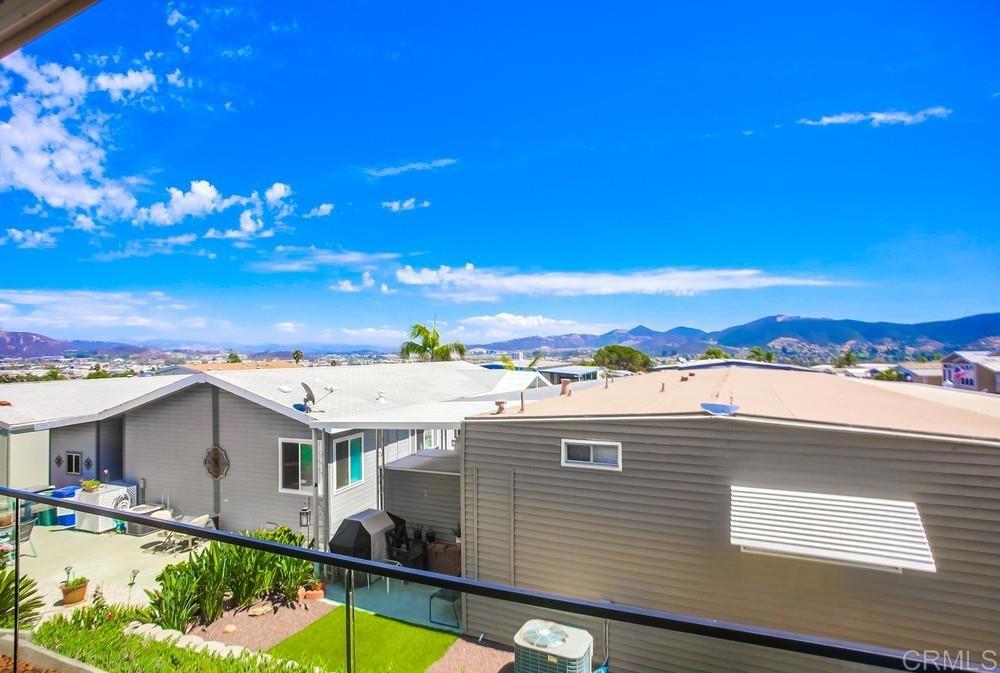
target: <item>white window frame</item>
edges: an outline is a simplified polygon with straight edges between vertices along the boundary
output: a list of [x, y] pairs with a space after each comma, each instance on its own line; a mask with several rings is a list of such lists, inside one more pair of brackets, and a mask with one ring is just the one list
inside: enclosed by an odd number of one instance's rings
[[[330, 438], [332, 454], [333, 477], [331, 487], [332, 493], [340, 493], [360, 486], [365, 483], [366, 478], [365, 461], [365, 448], [364, 431], [350, 435]], [[348, 447], [351, 440], [360, 437], [361, 441], [361, 479], [357, 481], [338, 488], [337, 485], [337, 471], [336, 448], [337, 444], [344, 442], [348, 442]], [[348, 453], [348, 469], [349, 471], [350, 453]]]
[[[83, 454], [79, 451], [66, 451], [66, 475], [82, 475], [83, 463]], [[70, 456], [72, 455], [77, 457], [77, 464], [78, 470], [74, 472], [70, 470]]]
[[[561, 439], [561, 466], [567, 467], [599, 470], [621, 472], [623, 463], [622, 456], [622, 446], [621, 442], [615, 442], [599, 440], [579, 439]], [[617, 449], [617, 465], [611, 465], [599, 464], [593, 462], [593, 451], [591, 451], [591, 462], [572, 461], [567, 459], [567, 447], [569, 444], [611, 447]]]
[[[286, 494], [313, 496], [313, 487], [310, 486], [307, 491], [301, 488], [295, 489], [289, 489], [282, 486], [283, 469], [282, 458], [282, 443], [310, 444], [313, 450], [313, 467], [315, 473], [316, 453], [315, 455], [316, 448], [315, 443], [312, 438], [299, 438], [287, 437], [278, 439], [277, 464], [278, 470], [277, 474], [278, 480], [278, 492]], [[300, 452], [299, 469], [299, 483], [301, 483], [301, 454]], [[315, 483], [317, 477], [314, 473], [313, 478]]]

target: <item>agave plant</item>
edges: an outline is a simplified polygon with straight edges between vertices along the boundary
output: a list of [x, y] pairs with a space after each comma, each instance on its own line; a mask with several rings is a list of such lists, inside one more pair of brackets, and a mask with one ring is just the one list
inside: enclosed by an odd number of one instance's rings
[[[29, 626], [37, 620], [39, 612], [43, 606], [43, 602], [37, 594], [37, 583], [23, 574], [20, 578], [20, 588], [18, 617], [21, 626]], [[2, 568], [0, 572], [0, 628], [10, 628], [14, 627], [15, 585], [18, 581], [13, 568]]]

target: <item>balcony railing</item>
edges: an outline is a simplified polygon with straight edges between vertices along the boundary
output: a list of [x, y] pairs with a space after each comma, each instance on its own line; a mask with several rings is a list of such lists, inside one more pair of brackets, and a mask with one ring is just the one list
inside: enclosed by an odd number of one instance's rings
[[[512, 658], [508, 648], [490, 646], [491, 638], [508, 647], [519, 624], [532, 617], [553, 620], [591, 643], [588, 671], [610, 658], [609, 670], [857, 670], [859, 665], [900, 671], [983, 670], [982, 664], [958, 654], [908, 652], [615, 603], [584, 599], [435, 573], [307, 548], [288, 529], [248, 536], [1, 487], [0, 497], [9, 498], [11, 518], [9, 561], [14, 580], [3, 584], [0, 606], [11, 606], [10, 614], [0, 614], [11, 627], [13, 668], [48, 650], [111, 672], [150, 670], [149, 656], [178, 670], [279, 672], [291, 661], [320, 670], [353, 673], [418, 670], [479, 671], [484, 660], [496, 661], [496, 671]], [[32, 512], [48, 506], [97, 526], [121, 528], [146, 535], [94, 535], [64, 526], [37, 527]], [[73, 603], [82, 578], [86, 579], [82, 609]], [[543, 662], [555, 666], [561, 654], [549, 656], [542, 646]], [[502, 632], [505, 619], [516, 625]], [[318, 596], [329, 600], [301, 600]]]

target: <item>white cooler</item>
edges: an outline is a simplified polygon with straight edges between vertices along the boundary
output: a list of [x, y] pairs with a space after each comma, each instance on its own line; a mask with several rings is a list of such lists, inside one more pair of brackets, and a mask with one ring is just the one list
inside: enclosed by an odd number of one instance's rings
[[[76, 500], [81, 503], [123, 510], [127, 510], [133, 505], [127, 487], [105, 484], [95, 491], [89, 492], [82, 489], [77, 492]], [[115, 519], [77, 511], [75, 529], [96, 533], [106, 532], [115, 528]]]

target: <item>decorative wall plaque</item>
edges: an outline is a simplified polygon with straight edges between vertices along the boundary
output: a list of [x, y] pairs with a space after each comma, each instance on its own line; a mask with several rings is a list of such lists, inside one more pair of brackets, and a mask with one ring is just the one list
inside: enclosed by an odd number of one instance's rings
[[209, 475], [216, 480], [220, 480], [226, 476], [230, 467], [230, 463], [227, 453], [221, 447], [213, 446], [207, 450], [204, 462], [205, 467]]

